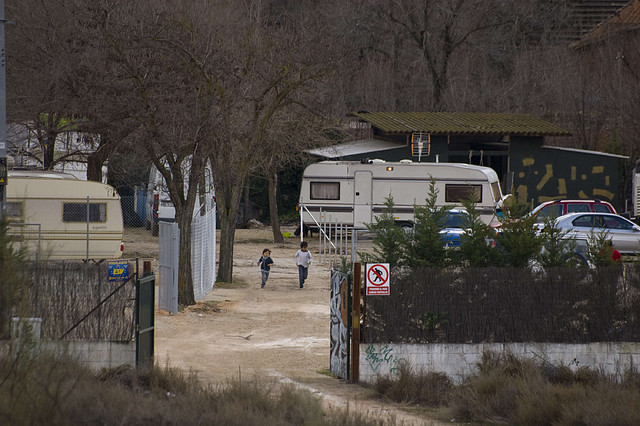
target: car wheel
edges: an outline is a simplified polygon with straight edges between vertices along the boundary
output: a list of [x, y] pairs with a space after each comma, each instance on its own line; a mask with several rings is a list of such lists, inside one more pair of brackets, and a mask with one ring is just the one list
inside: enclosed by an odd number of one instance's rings
[[158, 236], [159, 234], [159, 224], [157, 223], [153, 223], [152, 228], [152, 236]]

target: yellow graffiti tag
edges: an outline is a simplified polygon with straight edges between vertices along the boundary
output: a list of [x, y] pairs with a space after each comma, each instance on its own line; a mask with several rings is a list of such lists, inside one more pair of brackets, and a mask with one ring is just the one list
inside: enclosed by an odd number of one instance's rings
[[536, 187], [538, 191], [542, 189], [547, 182], [553, 177], [553, 165], [551, 164], [547, 164], [545, 165], [546, 169], [546, 172]]
[[517, 196], [519, 204], [526, 204], [527, 202], [528, 193], [528, 189], [526, 185], [519, 185], [516, 189]]
[[607, 198], [610, 200], [612, 200], [614, 196], [615, 195], [611, 192], [604, 189], [600, 189], [594, 188], [593, 191], [594, 196], [598, 196], [602, 197]]
[[562, 178], [559, 178], [558, 181], [558, 194], [562, 196], [562, 197], [566, 197], [567, 191], [566, 184], [566, 180]]

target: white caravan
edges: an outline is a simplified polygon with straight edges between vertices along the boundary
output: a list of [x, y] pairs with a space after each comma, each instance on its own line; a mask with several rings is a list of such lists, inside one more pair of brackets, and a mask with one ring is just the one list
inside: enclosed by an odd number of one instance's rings
[[431, 178], [435, 180], [438, 206], [450, 205], [460, 207], [463, 200], [473, 199], [483, 221], [488, 224], [496, 223], [496, 208], [500, 206], [503, 198], [497, 175], [491, 168], [473, 165], [454, 163], [418, 163], [407, 160], [399, 162], [387, 162], [379, 160], [374, 160], [367, 163], [344, 161], [322, 161], [309, 166], [304, 170], [299, 201], [302, 207], [304, 225], [314, 229], [320, 221], [342, 224], [359, 229], [365, 228], [365, 223], [374, 223], [374, 218], [385, 210], [385, 202], [388, 197], [393, 197], [395, 221], [401, 226], [410, 224], [414, 219], [414, 205], [424, 205], [429, 193]]
[[9, 231], [13, 236], [15, 241], [28, 251], [30, 256], [50, 260], [66, 260], [105, 259], [121, 257], [123, 249], [123, 221], [120, 197], [114, 188], [104, 183], [82, 180], [66, 173], [42, 171], [22, 171], [12, 170], [8, 174], [7, 196], [4, 214], [10, 222]]

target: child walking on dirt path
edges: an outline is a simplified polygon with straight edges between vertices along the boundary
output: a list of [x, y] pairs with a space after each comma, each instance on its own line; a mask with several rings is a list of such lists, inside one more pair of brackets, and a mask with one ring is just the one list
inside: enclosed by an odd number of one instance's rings
[[310, 266], [312, 259], [311, 253], [308, 250], [308, 242], [302, 241], [300, 245], [300, 249], [296, 252], [295, 257], [296, 262], [298, 266], [299, 276], [299, 288], [302, 289], [305, 281], [308, 275], [308, 267]]
[[258, 261], [258, 265], [260, 266], [262, 278], [261, 288], [265, 287], [270, 271], [270, 267], [274, 265], [273, 261], [270, 256], [270, 250], [265, 248], [263, 251], [262, 255]]

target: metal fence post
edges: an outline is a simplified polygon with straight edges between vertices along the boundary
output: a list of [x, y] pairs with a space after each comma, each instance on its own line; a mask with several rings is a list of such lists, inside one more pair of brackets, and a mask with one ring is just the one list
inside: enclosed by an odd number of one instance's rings
[[89, 257], [89, 233], [90, 213], [90, 198], [91, 197], [87, 196], [86, 221], [86, 260], [88, 263]]

